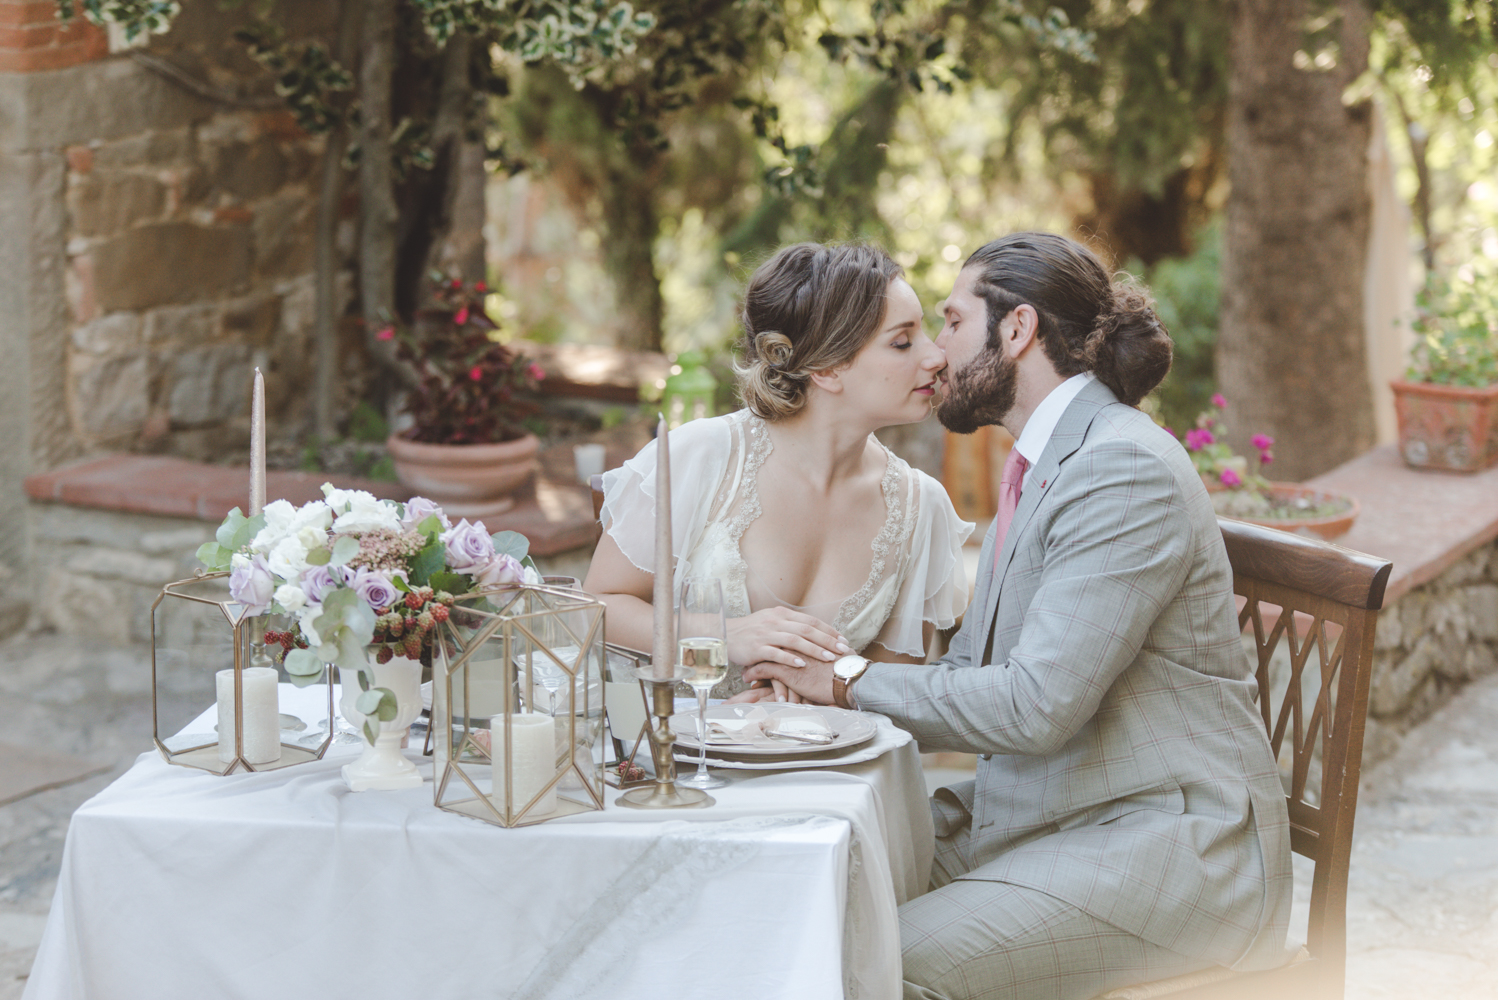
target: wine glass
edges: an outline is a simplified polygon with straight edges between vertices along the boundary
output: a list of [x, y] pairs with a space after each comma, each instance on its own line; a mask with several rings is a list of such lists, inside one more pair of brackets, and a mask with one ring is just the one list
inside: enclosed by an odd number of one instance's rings
[[723, 779], [709, 774], [706, 764], [707, 727], [705, 715], [709, 691], [725, 677], [727, 670], [725, 613], [721, 581], [715, 578], [695, 577], [684, 580], [677, 619], [678, 651], [679, 664], [691, 672], [686, 681], [698, 696], [698, 719], [699, 759], [696, 774], [678, 780], [678, 784], [699, 789], [720, 787], [728, 783]]

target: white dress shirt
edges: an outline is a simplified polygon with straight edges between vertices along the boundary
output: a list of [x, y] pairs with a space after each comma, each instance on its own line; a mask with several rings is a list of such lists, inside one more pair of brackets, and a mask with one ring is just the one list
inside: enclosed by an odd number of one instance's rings
[[1073, 400], [1088, 382], [1095, 380], [1096, 376], [1090, 370], [1068, 378], [1049, 393], [1031, 415], [1014, 446], [1032, 469], [1036, 465], [1062, 415]]

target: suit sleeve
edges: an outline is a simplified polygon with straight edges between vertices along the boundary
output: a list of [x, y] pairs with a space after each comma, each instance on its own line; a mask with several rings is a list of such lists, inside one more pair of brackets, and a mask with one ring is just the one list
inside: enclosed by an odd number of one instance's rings
[[885, 714], [917, 737], [923, 749], [1044, 756], [1059, 749], [1094, 715], [1104, 694], [1138, 655], [1155, 620], [1185, 582], [1190, 562], [1192, 530], [1174, 475], [1163, 460], [1135, 441], [1113, 438], [1076, 454], [1051, 488], [1053, 492], [1024, 530], [1042, 532], [1043, 559], [1039, 582], [1023, 618], [1021, 634], [1003, 662], [975, 664], [986, 622], [966, 621], [942, 670], [918, 665], [876, 664], [853, 687], [859, 707]]

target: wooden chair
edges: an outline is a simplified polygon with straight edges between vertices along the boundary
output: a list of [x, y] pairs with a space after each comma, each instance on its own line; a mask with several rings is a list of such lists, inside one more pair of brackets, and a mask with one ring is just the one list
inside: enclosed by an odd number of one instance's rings
[[1344, 989], [1346, 949], [1346, 903], [1351, 846], [1372, 665], [1375, 626], [1392, 563], [1322, 541], [1226, 519], [1219, 520], [1234, 575], [1234, 590], [1245, 602], [1239, 614], [1240, 627], [1253, 636], [1258, 662], [1259, 705], [1273, 751], [1287, 774], [1292, 850], [1314, 861], [1307, 939], [1300, 955], [1281, 969], [1240, 974], [1219, 968], [1104, 993], [1109, 1000], [1140, 1000], [1168, 996], [1173, 1000], [1238, 1000], [1242, 998], [1342, 998]]

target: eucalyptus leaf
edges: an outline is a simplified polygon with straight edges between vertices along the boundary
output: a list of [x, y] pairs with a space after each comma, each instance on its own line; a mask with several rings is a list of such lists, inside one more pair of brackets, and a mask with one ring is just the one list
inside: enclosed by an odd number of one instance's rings
[[291, 674], [289, 675], [291, 683], [298, 688], [308, 687], [318, 683], [321, 679], [321, 673], [309, 675]]
[[522, 561], [528, 556], [529, 548], [529, 542], [525, 535], [512, 530], [507, 530], [494, 533], [491, 537], [496, 553], [500, 554], [509, 555], [518, 561]]
[[367, 671], [361, 669], [355, 672], [357, 683], [361, 691], [368, 691], [372, 688]]
[[362, 728], [365, 739], [368, 743], [373, 744], [377, 742], [378, 733], [371, 721], [366, 720]]
[[473, 583], [471, 577], [446, 571], [433, 573], [428, 583], [435, 591], [445, 591], [451, 594], [457, 595], [465, 593], [472, 589]]
[[338, 538], [332, 550], [330, 564], [334, 566], [341, 566], [347, 564], [359, 551], [359, 540], [347, 534]]
[[227, 547], [235, 551], [239, 551], [249, 544], [265, 525], [265, 517], [262, 513], [246, 519], [239, 523]]
[[234, 507], [226, 516], [224, 520], [217, 529], [215, 537], [219, 544], [227, 548], [233, 549], [233, 540], [239, 529], [246, 519], [240, 508]]
[[375, 713], [378, 719], [382, 722], [393, 721], [398, 713], [399, 707], [397, 698], [392, 690], [385, 688], [378, 688], [374, 690], [380, 693], [380, 701]]
[[306, 562], [310, 565], [316, 566], [327, 565], [330, 561], [332, 554], [330, 550], [323, 547], [319, 547], [308, 552]]
[[355, 710], [367, 717], [374, 717], [380, 709], [386, 692], [385, 689], [364, 690], [358, 695], [355, 704]]
[[293, 649], [286, 654], [284, 662], [286, 672], [294, 678], [301, 677], [310, 677], [315, 678], [321, 674], [324, 665], [320, 657], [310, 649]]
[[196, 552], [196, 556], [200, 563], [212, 572], [219, 572], [229, 569], [233, 551], [227, 549], [216, 541], [202, 543]]

